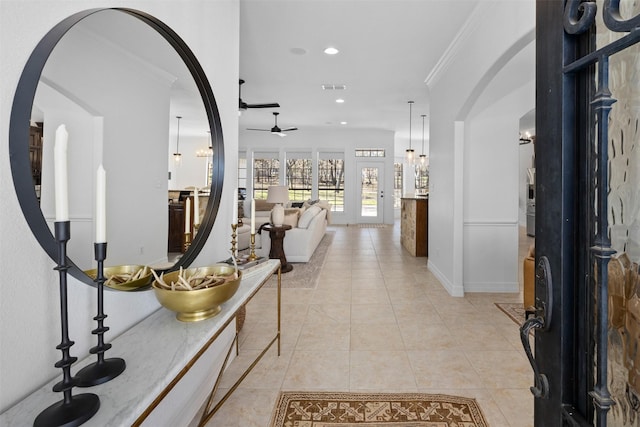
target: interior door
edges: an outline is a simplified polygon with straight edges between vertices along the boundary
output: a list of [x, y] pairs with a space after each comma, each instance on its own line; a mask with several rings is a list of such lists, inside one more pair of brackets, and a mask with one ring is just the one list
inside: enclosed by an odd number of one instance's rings
[[384, 206], [383, 202], [384, 198], [384, 164], [381, 162], [363, 162], [357, 162], [357, 170], [359, 171], [358, 214], [357, 219], [358, 223], [370, 223], [379, 224], [383, 223], [383, 218]]
[[530, 332], [534, 330], [535, 354], [529, 354], [533, 370], [532, 392], [535, 399], [535, 426], [637, 426], [640, 422], [640, 284], [638, 269], [640, 258], [640, 82], [640, 5], [632, 0], [562, 1], [537, 0], [536, 198], [536, 314], [521, 327], [521, 338], [526, 350], [530, 350]]

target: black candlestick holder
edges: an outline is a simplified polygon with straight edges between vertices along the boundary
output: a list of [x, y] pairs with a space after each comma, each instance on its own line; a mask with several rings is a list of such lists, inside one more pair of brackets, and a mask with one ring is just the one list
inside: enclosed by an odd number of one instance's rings
[[38, 427], [45, 426], [79, 426], [91, 418], [98, 410], [100, 406], [100, 401], [97, 395], [90, 393], [86, 393], [72, 396], [72, 388], [76, 385], [71, 375], [71, 366], [78, 358], [70, 356], [69, 348], [75, 343], [69, 339], [68, 330], [67, 275], [68, 266], [66, 262], [66, 246], [70, 236], [70, 221], [56, 221], [54, 225], [55, 229], [55, 237], [58, 244], [58, 263], [56, 269], [59, 273], [60, 304], [62, 341], [56, 348], [62, 351], [62, 359], [55, 364], [55, 368], [62, 368], [63, 380], [53, 386], [53, 392], [63, 392], [63, 400], [56, 402], [41, 412], [34, 421], [34, 426]]
[[90, 349], [90, 354], [97, 354], [97, 361], [85, 367], [78, 372], [75, 377], [75, 382], [78, 387], [88, 387], [98, 385], [106, 382], [116, 377], [124, 371], [126, 367], [125, 359], [117, 358], [104, 359], [104, 353], [112, 347], [112, 344], [104, 342], [104, 335], [110, 328], [104, 325], [104, 320], [108, 317], [104, 312], [104, 304], [103, 300], [105, 276], [104, 275], [104, 260], [106, 259], [107, 247], [107, 242], [103, 243], [94, 243], [95, 260], [97, 261], [97, 272], [95, 281], [97, 284], [97, 307], [98, 311], [97, 316], [93, 318], [98, 324], [97, 328], [92, 331], [92, 334], [97, 335], [98, 344]]

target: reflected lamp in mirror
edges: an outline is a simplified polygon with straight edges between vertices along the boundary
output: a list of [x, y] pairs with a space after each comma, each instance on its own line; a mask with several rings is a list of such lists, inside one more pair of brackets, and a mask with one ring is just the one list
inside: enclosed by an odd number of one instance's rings
[[278, 226], [282, 226], [284, 222], [284, 208], [283, 204], [289, 203], [289, 195], [287, 186], [269, 186], [268, 189], [267, 203], [276, 203], [272, 210], [272, 221], [273, 225]]

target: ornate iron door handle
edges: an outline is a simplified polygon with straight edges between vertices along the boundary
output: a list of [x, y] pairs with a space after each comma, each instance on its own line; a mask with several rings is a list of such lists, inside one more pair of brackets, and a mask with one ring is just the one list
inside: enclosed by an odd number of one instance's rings
[[547, 256], [542, 256], [539, 260], [536, 269], [536, 284], [538, 289], [544, 289], [544, 294], [541, 299], [536, 294], [536, 312], [535, 316], [526, 320], [520, 328], [520, 337], [526, 354], [534, 372], [534, 385], [530, 389], [533, 395], [537, 398], [548, 398], [549, 390], [549, 383], [546, 375], [540, 373], [537, 363], [532, 352], [529, 336], [531, 330], [536, 329], [543, 331], [548, 330], [551, 323], [552, 303], [552, 282], [549, 262]]

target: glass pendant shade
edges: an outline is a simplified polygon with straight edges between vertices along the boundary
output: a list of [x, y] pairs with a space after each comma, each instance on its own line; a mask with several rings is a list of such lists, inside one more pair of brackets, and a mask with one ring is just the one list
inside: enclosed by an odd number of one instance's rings
[[415, 151], [412, 149], [407, 149], [406, 152], [406, 160], [408, 164], [414, 164], [415, 160]]
[[412, 139], [411, 134], [412, 128], [411, 124], [412, 114], [412, 106], [414, 102], [415, 101], [408, 101], [410, 113], [409, 114], [409, 147], [406, 151], [406, 160], [408, 164], [413, 165], [415, 161], [415, 152], [412, 148], [411, 145]]

